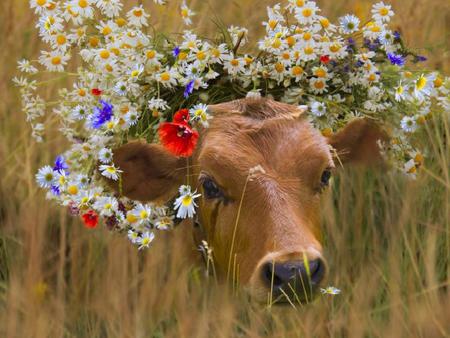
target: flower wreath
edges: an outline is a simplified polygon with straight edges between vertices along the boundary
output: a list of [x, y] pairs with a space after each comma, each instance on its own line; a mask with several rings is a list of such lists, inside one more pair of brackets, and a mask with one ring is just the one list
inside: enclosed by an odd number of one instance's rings
[[[399, 33], [391, 30], [388, 25], [394, 14], [390, 6], [380, 2], [373, 6], [371, 20], [363, 25], [356, 15], [344, 15], [335, 25], [322, 15], [314, 0], [288, 0], [283, 8], [280, 4], [267, 8], [266, 34], [257, 44], [258, 54], [246, 54], [239, 52], [248, 41], [248, 29], [233, 26], [220, 32], [221, 36], [216, 42], [202, 38], [187, 29], [179, 40], [159, 34], [148, 34], [148, 14], [143, 6], [135, 6], [125, 14], [121, 0], [29, 0], [39, 19], [37, 25], [41, 39], [49, 45], [36, 61], [21, 60], [17, 65], [22, 75], [13, 79], [21, 92], [25, 113], [37, 141], [44, 141], [44, 121], [56, 117], [60, 122], [60, 130], [70, 142], [70, 147], [56, 159], [54, 164], [42, 167], [36, 175], [38, 184], [49, 191], [48, 196], [81, 217], [87, 227], [96, 227], [100, 217], [108, 227], [122, 230], [141, 249], [150, 246], [156, 230], [171, 229], [175, 218], [194, 217], [197, 194], [187, 185], [180, 187], [180, 194], [173, 205], [167, 206], [129, 200], [109, 188], [102, 176], [119, 181], [121, 170], [113, 164], [113, 149], [133, 138], [144, 138], [149, 142], [159, 142], [175, 155], [188, 157], [192, 154], [199, 136], [196, 126], [208, 127], [209, 115], [207, 105], [242, 97], [263, 95], [292, 104], [306, 104], [309, 108], [309, 119], [325, 135], [330, 135], [356, 116], [364, 116], [392, 125], [392, 137], [383, 149], [387, 159], [410, 176], [414, 177], [423, 160], [422, 152], [415, 148], [417, 132], [433, 113], [449, 111], [450, 80], [434, 72], [405, 70], [405, 64], [422, 62], [425, 58], [406, 48]], [[49, 71], [72, 79], [73, 87], [60, 89], [57, 97], [46, 101], [37, 93], [37, 89], [53, 80], [38, 80]], [[183, 1], [180, 11], [184, 23], [189, 26], [194, 13]], [[81, 58], [81, 66], [74, 72], [68, 72], [69, 60], [76, 55]], [[164, 0], [155, 0], [159, 5], [164, 5]]]

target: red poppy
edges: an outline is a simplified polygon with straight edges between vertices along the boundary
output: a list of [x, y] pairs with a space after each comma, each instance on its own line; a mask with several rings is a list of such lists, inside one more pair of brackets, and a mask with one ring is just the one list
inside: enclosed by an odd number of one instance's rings
[[95, 211], [91, 210], [89, 210], [89, 211], [82, 215], [82, 218], [84, 223], [87, 228], [94, 228], [98, 225], [98, 221], [99, 217], [97, 213]]
[[183, 124], [188, 125], [189, 119], [189, 110], [187, 109], [181, 109], [175, 113], [173, 118], [173, 122]]
[[191, 129], [189, 125], [182, 123], [173, 123], [165, 122], [160, 125], [159, 129], [159, 133], [160, 139], [163, 145], [166, 149], [172, 153], [177, 156], [187, 157], [191, 156], [194, 150], [198, 140], [199, 135], [197, 131]]
[[93, 88], [91, 91], [92, 95], [97, 96], [98, 96], [102, 95], [102, 90], [101, 90], [97, 88]]
[[321, 62], [326, 64], [330, 61], [330, 57], [327, 55], [322, 55], [320, 58], [320, 60]]

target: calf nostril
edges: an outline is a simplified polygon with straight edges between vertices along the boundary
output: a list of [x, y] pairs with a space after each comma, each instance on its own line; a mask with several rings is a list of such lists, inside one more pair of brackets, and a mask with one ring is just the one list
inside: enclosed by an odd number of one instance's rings
[[306, 262], [298, 261], [293, 261], [281, 263], [273, 262], [268, 262], [262, 266], [262, 279], [266, 286], [276, 288], [283, 287], [293, 284], [304, 288], [307, 284], [318, 285], [325, 275], [325, 265], [321, 259], [316, 259], [307, 262], [308, 266], [306, 266]]
[[321, 259], [315, 259], [317, 260], [310, 261], [309, 264], [310, 276], [311, 282], [315, 284], [319, 284], [323, 278], [325, 274], [325, 265]]
[[283, 285], [284, 284], [284, 280], [282, 279], [276, 274], [275, 269], [275, 264], [273, 263], [266, 263], [263, 268], [263, 279], [265, 283], [269, 286], [273, 285], [275, 287], [279, 287]]

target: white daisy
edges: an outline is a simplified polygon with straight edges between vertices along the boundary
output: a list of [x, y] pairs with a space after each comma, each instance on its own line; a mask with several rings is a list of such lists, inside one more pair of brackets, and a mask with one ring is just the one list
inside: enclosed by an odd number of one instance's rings
[[394, 14], [392, 10], [390, 5], [387, 5], [382, 2], [379, 2], [372, 7], [372, 15], [375, 20], [381, 22], [388, 22]]
[[194, 216], [197, 205], [195, 202], [195, 199], [202, 195], [200, 194], [196, 194], [196, 191], [192, 192], [190, 186], [181, 186], [180, 189], [180, 196], [176, 200], [174, 204], [174, 210], [178, 210], [176, 217], [181, 219], [185, 219], [187, 217], [191, 218]]
[[295, 17], [301, 25], [302, 24], [309, 24], [315, 21], [316, 21], [317, 17], [316, 13], [320, 11], [315, 2], [311, 1], [307, 1], [303, 7], [297, 7], [295, 10]]
[[52, 167], [51, 167], [47, 165], [39, 169], [37, 174], [36, 175], [36, 180], [40, 187], [45, 188], [50, 188], [57, 183], [57, 176]]
[[106, 16], [111, 17], [115, 17], [119, 15], [123, 5], [121, 1], [119, 0], [96, 0], [95, 2], [97, 6]]
[[435, 77], [432, 75], [426, 76], [423, 74], [415, 81], [414, 86], [414, 94], [417, 99], [422, 100], [427, 96], [431, 95], [433, 88]]
[[354, 15], [344, 15], [346, 16], [340, 18], [339, 20], [341, 29], [344, 34], [351, 34], [357, 32], [359, 29], [360, 21], [358, 17]]
[[177, 83], [177, 78], [179, 75], [175, 69], [167, 67], [164, 71], [156, 75], [156, 80], [166, 87], [171, 87], [176, 85]]
[[106, 164], [111, 162], [113, 157], [113, 153], [111, 149], [109, 148], [102, 148], [99, 152], [98, 157], [101, 162]]
[[172, 228], [173, 226], [173, 216], [161, 216], [163, 217], [158, 217], [155, 221], [155, 227], [159, 230], [167, 230]]
[[112, 197], [101, 197], [94, 203], [93, 207], [103, 216], [109, 217], [111, 216], [118, 211], [118, 202], [116, 198]]
[[76, 119], [77, 120], [81, 120], [87, 117], [88, 113], [87, 109], [84, 106], [78, 105], [72, 110], [71, 114], [72, 118]]
[[139, 246], [138, 249], [140, 250], [146, 248], [148, 248], [153, 240], [154, 240], [155, 236], [153, 232], [145, 232], [137, 239], [136, 243], [140, 245]]
[[191, 17], [195, 15], [195, 13], [190, 9], [188, 7], [185, 0], [182, 4], [181, 7], [181, 11], [180, 13], [183, 20], [186, 25], [191, 25], [192, 23]]
[[141, 4], [141, 6], [132, 8], [127, 14], [127, 18], [129, 22], [130, 25], [138, 27], [146, 26], [148, 25], [147, 20], [147, 19], [150, 15], [146, 13], [142, 6]]
[[416, 120], [414, 117], [408, 116], [404, 116], [400, 122], [402, 130], [403, 130], [408, 133], [411, 133], [417, 130], [417, 125]]
[[401, 101], [405, 99], [408, 88], [403, 85], [401, 81], [400, 81], [397, 87], [394, 88], [395, 92], [395, 100], [397, 101]]
[[335, 295], [337, 295], [341, 293], [341, 290], [337, 288], [332, 286], [328, 286], [328, 287], [320, 289], [322, 294]]
[[192, 107], [189, 111], [190, 117], [191, 115], [191, 120], [200, 123], [203, 127], [208, 128], [209, 124], [208, 120], [211, 118], [207, 111], [207, 105], [205, 104], [200, 103]]
[[318, 117], [319, 117], [323, 116], [326, 112], [326, 104], [323, 102], [314, 101], [311, 105], [311, 110], [312, 114]]
[[122, 173], [122, 170], [120, 170], [114, 166], [114, 164], [110, 165], [101, 165], [99, 166], [99, 170], [100, 170], [102, 175], [110, 179], [114, 180], [118, 180], [119, 178], [120, 173]]
[[61, 52], [57, 51], [50, 51], [52, 52], [45, 51], [41, 51], [41, 55], [39, 58], [39, 62], [49, 70], [49, 71], [62, 72], [64, 71], [64, 68], [67, 64], [67, 62], [70, 58], [70, 56]]
[[137, 244], [139, 241], [139, 233], [135, 231], [130, 229], [127, 234], [127, 235], [129, 239], [133, 244]]
[[35, 73], [39, 70], [33, 66], [32, 66], [30, 61], [25, 59], [20, 60], [22, 61], [18, 61], [18, 69], [23, 72], [28, 73]]

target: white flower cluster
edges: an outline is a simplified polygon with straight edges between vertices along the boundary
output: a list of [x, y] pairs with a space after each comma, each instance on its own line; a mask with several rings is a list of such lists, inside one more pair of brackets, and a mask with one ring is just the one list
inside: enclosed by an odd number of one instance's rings
[[[37, 140], [43, 142], [45, 121], [48, 115], [57, 116], [61, 124], [61, 131], [71, 143], [71, 147], [55, 161], [55, 165], [42, 168], [37, 175], [38, 184], [49, 190], [49, 196], [86, 218], [88, 225], [99, 215], [110, 226], [128, 231], [129, 238], [141, 248], [148, 247], [154, 236], [152, 229], [169, 229], [173, 223], [172, 208], [130, 201], [106, 187], [103, 177], [120, 181], [121, 170], [113, 164], [113, 149], [121, 145], [125, 138], [144, 138], [151, 142], [158, 142], [156, 130], [161, 123], [170, 119], [181, 107], [189, 110], [190, 122], [208, 126], [207, 104], [253, 95], [269, 96], [292, 104], [307, 104], [310, 108], [312, 122], [327, 136], [356, 116], [367, 116], [392, 125], [395, 129], [391, 143], [384, 146], [388, 154], [407, 174], [414, 175], [424, 158], [414, 146], [414, 136], [427, 121], [431, 111], [449, 111], [450, 80], [434, 72], [411, 72], [404, 69], [405, 62], [419, 62], [424, 59], [405, 48], [400, 35], [388, 27], [394, 13], [390, 6], [381, 2], [373, 6], [371, 21], [361, 27], [361, 22], [368, 22], [353, 15], [344, 15], [336, 26], [322, 15], [315, 1], [289, 0], [284, 8], [278, 4], [268, 9], [268, 20], [263, 22], [267, 33], [258, 43], [259, 53], [254, 55], [240, 53], [238, 48], [249, 42], [247, 29], [233, 26], [226, 30], [227, 35], [219, 42], [199, 38], [193, 31], [184, 31], [181, 38], [172, 40], [161, 34], [150, 35], [147, 29], [150, 16], [143, 6], [136, 6], [124, 14], [122, 0], [29, 0], [38, 17], [37, 29], [42, 40], [48, 44], [49, 49], [42, 51], [38, 61], [21, 60], [17, 66], [23, 75], [13, 80], [21, 91], [24, 110]], [[73, 87], [60, 89], [57, 96], [44, 101], [38, 90], [52, 80], [38, 80], [43, 72], [56, 72], [58, 77], [72, 78]], [[179, 217], [193, 216], [196, 196], [188, 187], [182, 187], [175, 206]], [[194, 13], [184, 1], [180, 5], [180, 16], [186, 25], [191, 24]], [[75, 73], [66, 69], [75, 55], [83, 61]]]

